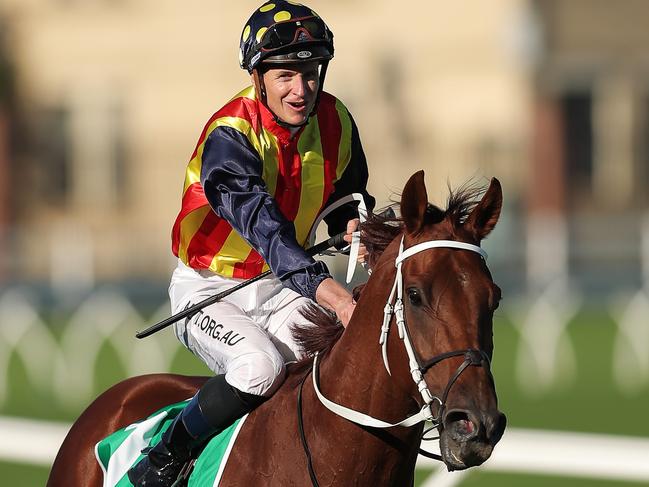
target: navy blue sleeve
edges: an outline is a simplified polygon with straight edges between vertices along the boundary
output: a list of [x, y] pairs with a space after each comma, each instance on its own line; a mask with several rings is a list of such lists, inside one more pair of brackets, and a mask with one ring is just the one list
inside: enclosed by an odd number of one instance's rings
[[[327, 202], [327, 206], [333, 203], [342, 197], [355, 193], [359, 193], [363, 195], [368, 212], [369, 212], [375, 207], [375, 198], [368, 193], [366, 188], [369, 175], [366, 158], [362, 146], [357, 126], [350, 114], [352, 126], [351, 158], [349, 163], [341, 177], [334, 185], [334, 190]], [[358, 218], [358, 203], [350, 203], [340, 207], [325, 218], [328, 228], [328, 233], [333, 236], [345, 231], [347, 223], [350, 219]]]
[[263, 164], [259, 155], [251, 145], [245, 135], [230, 127], [221, 126], [211, 132], [206, 141], [202, 158], [201, 181], [206, 198], [217, 215], [227, 221], [265, 260], [274, 274], [281, 280], [284, 285], [304, 296], [314, 300], [316, 288], [324, 279], [331, 277], [325, 263], [314, 261], [297, 242], [293, 223], [284, 217], [274, 199], [268, 192], [262, 177]]

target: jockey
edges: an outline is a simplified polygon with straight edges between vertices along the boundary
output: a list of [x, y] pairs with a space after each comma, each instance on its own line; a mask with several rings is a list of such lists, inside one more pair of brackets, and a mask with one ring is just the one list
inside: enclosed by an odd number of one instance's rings
[[[208, 121], [186, 170], [181, 209], [173, 228], [171, 245], [179, 263], [172, 276], [169, 292], [174, 313], [257, 275], [270, 268], [274, 276], [253, 283], [175, 325], [176, 337], [217, 375], [206, 382], [143, 460], [127, 473], [134, 486], [167, 486], [173, 483], [192, 454], [209, 437], [217, 433], [270, 397], [284, 381], [285, 364], [303, 357], [291, 334], [291, 326], [308, 324], [300, 312], [312, 301], [333, 311], [346, 327], [355, 305], [349, 292], [332, 278], [325, 264], [314, 260], [304, 250], [311, 229], [322, 210], [333, 202], [353, 193], [361, 193], [369, 210], [375, 201], [366, 191], [368, 169], [356, 126], [345, 105], [322, 89], [327, 67], [334, 54], [333, 35], [322, 19], [309, 8], [291, 1], [271, 0], [256, 10], [245, 25], [240, 42], [240, 65], [251, 74], [252, 85], [235, 96]], [[344, 204], [324, 218], [331, 235], [347, 231], [347, 242], [358, 225], [358, 210], [354, 204]]]

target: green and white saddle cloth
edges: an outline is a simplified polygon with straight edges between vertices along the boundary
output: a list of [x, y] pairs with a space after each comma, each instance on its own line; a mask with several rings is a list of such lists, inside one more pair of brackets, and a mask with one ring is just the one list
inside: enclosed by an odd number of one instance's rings
[[[133, 487], [126, 474], [130, 468], [143, 458], [141, 450], [158, 442], [164, 432], [189, 401], [187, 400], [161, 409], [142, 421], [135, 423], [117, 431], [99, 442], [95, 447], [95, 455], [104, 473], [103, 487]], [[218, 486], [230, 452], [238, 434], [247, 416], [246, 415], [219, 434], [211, 439], [197, 460], [188, 482], [188, 487], [214, 487]]]

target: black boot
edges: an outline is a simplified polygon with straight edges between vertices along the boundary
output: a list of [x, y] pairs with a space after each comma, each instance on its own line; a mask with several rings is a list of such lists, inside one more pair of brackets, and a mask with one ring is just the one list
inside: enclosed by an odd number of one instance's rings
[[163, 434], [160, 441], [152, 448], [148, 452], [144, 458], [128, 471], [128, 477], [134, 487], [170, 487], [176, 482], [183, 467], [191, 459], [191, 449], [194, 439], [187, 430], [183, 420], [184, 411], [188, 408], [193, 407], [195, 397], [174, 420], [170, 426]]
[[153, 447], [142, 460], [128, 471], [128, 477], [134, 487], [170, 487], [177, 479], [186, 463], [191, 459], [193, 450], [200, 448], [207, 439], [218, 433], [265, 400], [265, 398], [240, 391], [228, 384], [222, 374], [209, 379], [177, 417], [162, 437], [160, 442]]

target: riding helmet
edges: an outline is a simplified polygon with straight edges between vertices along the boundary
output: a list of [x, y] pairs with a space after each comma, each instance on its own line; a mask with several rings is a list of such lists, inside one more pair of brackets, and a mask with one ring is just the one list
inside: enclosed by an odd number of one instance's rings
[[275, 64], [314, 61], [314, 60], [327, 62], [334, 56], [333, 34], [322, 19], [311, 9], [296, 2], [284, 0], [270, 0], [264, 4], [253, 13], [245, 25], [240, 42], [240, 66], [251, 73], [261, 62], [271, 62]]

